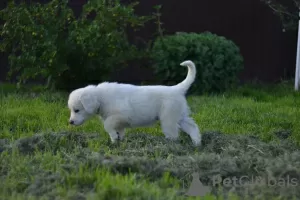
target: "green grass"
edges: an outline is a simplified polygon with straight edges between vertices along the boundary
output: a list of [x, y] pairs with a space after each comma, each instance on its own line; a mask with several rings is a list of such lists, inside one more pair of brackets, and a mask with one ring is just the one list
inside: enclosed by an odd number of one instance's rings
[[[103, 126], [96, 117], [90, 120], [80, 127], [72, 127], [68, 125], [69, 112], [67, 108], [67, 94], [58, 92], [38, 92], [27, 89], [19, 91], [9, 85], [1, 85], [0, 90], [0, 189], [0, 199], [35, 199], [35, 197], [56, 199], [190, 199], [181, 195], [185, 192], [191, 180], [190, 174], [194, 170], [201, 170], [204, 174], [200, 176], [204, 181], [210, 176], [204, 173], [211, 169], [222, 171], [224, 166], [231, 166], [234, 162], [239, 168], [230, 168], [233, 173], [238, 173], [242, 168], [254, 174], [259, 172], [264, 174], [268, 170], [278, 174], [278, 170], [290, 170], [287, 164], [292, 164], [300, 168], [297, 155], [300, 141], [300, 94], [295, 92], [290, 84], [282, 84], [275, 86], [247, 86], [219, 95], [189, 96], [188, 100], [193, 112], [193, 116], [204, 136], [204, 141], [211, 141], [199, 148], [192, 147], [190, 139], [182, 133], [180, 140], [174, 143], [165, 140], [158, 124], [152, 127], [145, 128], [127, 129], [126, 141], [114, 145], [110, 143], [108, 134], [104, 131]], [[286, 153], [290, 156], [288, 160], [278, 164], [277, 159], [286, 160]], [[214, 195], [207, 195], [204, 199], [217, 199]], [[256, 135], [260, 140], [248, 139]], [[222, 172], [224, 176], [229, 176], [230, 172]], [[296, 174], [300, 174], [298, 170], [293, 168]], [[284, 135], [289, 139], [283, 140]], [[255, 169], [251, 166], [255, 163]], [[213, 136], [217, 137], [209, 140]]]

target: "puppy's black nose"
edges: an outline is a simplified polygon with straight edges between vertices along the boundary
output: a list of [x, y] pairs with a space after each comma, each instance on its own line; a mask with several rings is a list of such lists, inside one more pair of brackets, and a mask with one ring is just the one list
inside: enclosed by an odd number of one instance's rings
[[75, 123], [73, 122], [75, 121], [71, 120], [68, 122], [72, 125]]

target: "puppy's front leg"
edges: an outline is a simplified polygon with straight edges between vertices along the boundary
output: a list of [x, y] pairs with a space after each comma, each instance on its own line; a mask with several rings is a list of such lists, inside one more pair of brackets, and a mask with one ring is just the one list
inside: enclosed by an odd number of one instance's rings
[[118, 140], [123, 140], [124, 136], [124, 127], [123, 129], [125, 122], [123, 118], [117, 115], [113, 115], [105, 119], [104, 123], [104, 127], [106, 131], [110, 136], [112, 143], [114, 143]]

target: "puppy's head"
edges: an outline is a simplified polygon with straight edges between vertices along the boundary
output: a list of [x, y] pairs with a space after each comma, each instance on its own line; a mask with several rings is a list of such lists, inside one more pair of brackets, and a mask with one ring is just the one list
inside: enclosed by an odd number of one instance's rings
[[71, 112], [69, 122], [72, 125], [79, 125], [83, 124], [86, 120], [96, 113], [98, 108], [99, 108], [100, 104], [97, 97], [96, 88], [95, 86], [86, 86], [88, 87], [77, 89], [70, 93], [68, 101], [68, 106]]

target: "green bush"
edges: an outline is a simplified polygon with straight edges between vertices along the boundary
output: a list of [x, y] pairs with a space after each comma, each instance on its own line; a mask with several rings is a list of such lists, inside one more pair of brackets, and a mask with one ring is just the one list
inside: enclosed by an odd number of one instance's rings
[[18, 4], [10, 2], [6, 8], [1, 11], [1, 19], [5, 22], [0, 31], [2, 39], [0, 46], [1, 51], [9, 53], [9, 60], [10, 66], [9, 77], [17, 74], [19, 83], [23, 83], [29, 80], [37, 78], [41, 78], [50, 82], [52, 86], [61, 87], [65, 84], [70, 83], [85, 83], [106, 79], [115, 68], [124, 65], [128, 61], [139, 58], [144, 53], [128, 42], [126, 31], [130, 28], [134, 31], [143, 26], [145, 22], [149, 21], [152, 17], [148, 16], [137, 16], [134, 12], [134, 8], [138, 3], [126, 5], [121, 4], [119, 0], [90, 0], [84, 5], [83, 10], [80, 16], [76, 18], [71, 8], [67, 7], [68, 0], [53, 0], [47, 4], [33, 3], [29, 5], [24, 3]]
[[155, 73], [161, 80], [166, 80], [166, 84], [174, 84], [183, 80], [187, 73], [187, 69], [179, 65], [179, 64], [185, 60], [191, 60], [196, 64], [197, 72], [197, 76], [195, 82], [190, 89], [189, 92], [197, 94], [211, 92], [221, 92], [233, 86], [237, 81], [237, 75], [243, 67], [243, 59], [239, 51], [239, 48], [231, 41], [223, 37], [207, 32], [199, 34], [193, 33], [180, 33], [173, 35], [165, 36], [157, 38], [152, 47], [152, 56]]

